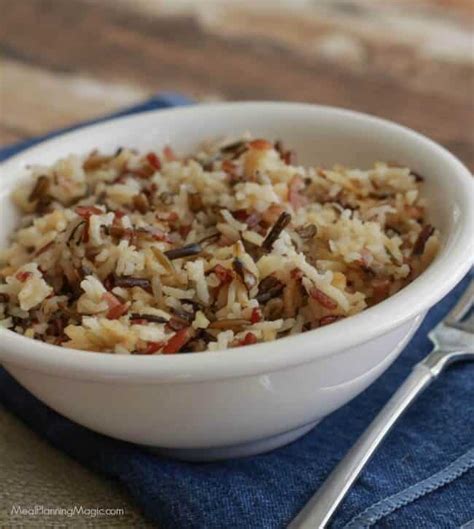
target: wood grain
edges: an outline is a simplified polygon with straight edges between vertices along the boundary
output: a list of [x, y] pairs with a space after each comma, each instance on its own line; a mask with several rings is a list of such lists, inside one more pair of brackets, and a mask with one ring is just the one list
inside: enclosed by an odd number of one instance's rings
[[[473, 87], [472, 65], [431, 59], [413, 53], [413, 46], [389, 38], [383, 43], [372, 30], [367, 32], [370, 38], [362, 39], [360, 25], [347, 38], [356, 39], [364, 59], [344, 62], [344, 50], [336, 58], [305, 49], [292, 38], [275, 38], [276, 29], [283, 24], [285, 13], [264, 15], [237, 9], [213, 13], [219, 22], [212, 24], [212, 16], [146, 16], [127, 8], [117, 8], [106, 2], [65, 2], [58, 0], [0, 0], [2, 19], [0, 30], [0, 50], [6, 59], [59, 76], [85, 75], [102, 85], [127, 83], [138, 94], [159, 90], [178, 90], [198, 99], [272, 99], [314, 102], [356, 109], [392, 119], [421, 131], [439, 141], [474, 168], [473, 136], [470, 130], [474, 119], [474, 111], [470, 91]], [[306, 19], [299, 27], [296, 15], [287, 16], [286, 34], [302, 33], [302, 43], [343, 31], [344, 22], [326, 14]], [[49, 125], [42, 119], [26, 126], [21, 101], [11, 96], [14, 112], [1, 123], [7, 130], [24, 130], [26, 134], [36, 134]], [[89, 107], [91, 113], [107, 110], [115, 105], [106, 106]], [[246, 28], [261, 27], [261, 36]], [[348, 40], [345, 45], [350, 57], [352, 42]], [[77, 113], [69, 115], [71, 122], [78, 119]], [[81, 107], [80, 114], [89, 117], [89, 113]], [[39, 110], [32, 105], [31, 114]], [[69, 104], [65, 95], [65, 108]]]
[[[2, 113], [1, 122], [4, 132], [18, 135], [29, 136], [41, 134], [46, 125], [48, 129], [64, 127], [74, 122], [79, 121], [112, 111], [118, 107], [129, 105], [138, 100], [147, 97], [148, 91], [139, 88], [115, 83], [104, 83], [84, 75], [75, 75], [49, 71], [16, 61], [4, 60], [2, 64], [3, 75], [2, 86], [2, 104], [5, 109], [15, 109]], [[30, 90], [33, 85], [36, 90]]]

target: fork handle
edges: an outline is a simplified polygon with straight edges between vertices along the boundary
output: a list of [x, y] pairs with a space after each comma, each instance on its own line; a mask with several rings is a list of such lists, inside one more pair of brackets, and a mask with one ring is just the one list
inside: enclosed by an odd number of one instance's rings
[[421, 363], [416, 365], [405, 381], [394, 394], [342, 460], [338, 464], [323, 484], [307, 503], [303, 509], [289, 525], [287, 529], [323, 529], [361, 472], [392, 427], [398, 419], [417, 397], [430, 383], [438, 375], [425, 365]]

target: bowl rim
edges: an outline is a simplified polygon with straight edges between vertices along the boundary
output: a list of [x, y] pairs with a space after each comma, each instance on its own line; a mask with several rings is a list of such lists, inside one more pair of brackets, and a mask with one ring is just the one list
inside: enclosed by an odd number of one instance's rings
[[[263, 107], [290, 111], [295, 110], [315, 113], [326, 112], [390, 129], [431, 150], [432, 154], [450, 165], [457, 186], [461, 186], [464, 208], [462, 212], [464, 219], [460, 224], [450, 252], [441, 252], [438, 257], [418, 278], [391, 297], [375, 306], [325, 327], [268, 342], [221, 351], [212, 351], [166, 356], [116, 355], [78, 350], [56, 346], [25, 337], [5, 328], [0, 328], [0, 360], [8, 365], [74, 378], [85, 378], [91, 380], [118, 380], [133, 382], [179, 381], [185, 382], [253, 375], [287, 368], [325, 357], [366, 342], [389, 332], [426, 311], [448, 293], [468, 271], [474, 262], [474, 239], [471, 235], [471, 228], [474, 224], [474, 187], [470, 171], [453, 155], [443, 147], [418, 132], [388, 120], [360, 112], [329, 106], [300, 103], [250, 101], [242, 102], [211, 103], [142, 112], [128, 116], [122, 116], [65, 133], [40, 143], [9, 158], [0, 165], [1, 172], [16, 168], [25, 159], [44, 149], [93, 131], [113, 129], [118, 123], [127, 123], [133, 126], [133, 122], [168, 114], [193, 114], [215, 109], [225, 111], [243, 107], [249, 112]], [[316, 350], [309, 344], [317, 338]]]

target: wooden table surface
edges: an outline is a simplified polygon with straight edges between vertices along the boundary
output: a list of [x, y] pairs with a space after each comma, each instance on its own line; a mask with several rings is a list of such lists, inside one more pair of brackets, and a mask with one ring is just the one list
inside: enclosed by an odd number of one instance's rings
[[[312, 102], [351, 108], [391, 119], [423, 132], [448, 148], [474, 170], [474, 51], [473, 32], [474, 2], [467, 0], [286, 0], [279, 1], [146, 0], [0, 0], [0, 146], [106, 113], [141, 100], [158, 91], [179, 91], [199, 100], [232, 100], [265, 99]], [[1, 422], [9, 425], [8, 434], [0, 435], [0, 465], [11, 472], [23, 468], [25, 483], [30, 473], [44, 473], [34, 481], [49, 486], [56, 480], [54, 473], [45, 473], [38, 461], [51, 448], [32, 437], [29, 445], [26, 430], [5, 414]], [[58, 457], [55, 463], [65, 470], [74, 463]], [[74, 491], [74, 480], [63, 479], [61, 487]], [[138, 515], [129, 506], [128, 510], [135, 526]], [[8, 525], [8, 515], [0, 516], [0, 525]], [[2, 506], [16, 499], [11, 493]], [[20, 435], [24, 442], [16, 444], [15, 437]], [[99, 479], [90, 475], [84, 479], [92, 481]], [[113, 486], [103, 482], [104, 491]], [[117, 489], [116, 497], [125, 502]], [[84, 498], [78, 490], [75, 497]]]
[[200, 100], [219, 99], [272, 99], [314, 102], [356, 109], [392, 119], [421, 131], [440, 142], [474, 168], [473, 139], [474, 107], [473, 53], [472, 27], [474, 4], [471, 0], [312, 0], [269, 2], [239, 2], [132, 0], [0, 0], [0, 50], [3, 56], [1, 86], [0, 145], [104, 113], [141, 99], [158, 90], [178, 90]]

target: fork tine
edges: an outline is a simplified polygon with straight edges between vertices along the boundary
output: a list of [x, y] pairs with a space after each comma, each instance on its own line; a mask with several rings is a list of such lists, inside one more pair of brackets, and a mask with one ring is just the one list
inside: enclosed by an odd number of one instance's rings
[[469, 286], [464, 293], [458, 302], [448, 314], [443, 323], [453, 327], [462, 328], [462, 324], [459, 323], [462, 318], [469, 312], [473, 304], [474, 300], [474, 281], [471, 281]]

